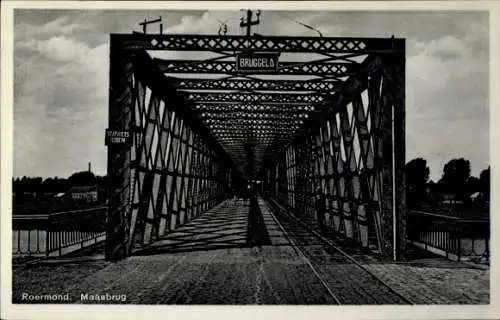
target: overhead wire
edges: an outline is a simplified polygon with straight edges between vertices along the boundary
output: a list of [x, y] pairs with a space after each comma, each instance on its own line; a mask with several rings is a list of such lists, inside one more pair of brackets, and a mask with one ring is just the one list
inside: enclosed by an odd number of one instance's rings
[[277, 14], [284, 18], [296, 23], [304, 27], [314, 31], [318, 33], [320, 37], [323, 37], [323, 35], [321, 32], [321, 31], [314, 27], [306, 24], [302, 22], [289, 17], [283, 14], [278, 11], [272, 11], [272, 12]]

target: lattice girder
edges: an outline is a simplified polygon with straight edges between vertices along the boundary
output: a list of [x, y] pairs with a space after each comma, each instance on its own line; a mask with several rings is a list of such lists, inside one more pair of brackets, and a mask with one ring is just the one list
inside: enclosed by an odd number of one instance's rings
[[[328, 76], [332, 78], [339, 78], [354, 75], [358, 69], [358, 65], [354, 63], [338, 62], [322, 63], [314, 62], [280, 62], [278, 70], [263, 69], [254, 73], [265, 75], [283, 75], [306, 76]], [[241, 74], [237, 69], [234, 61], [210, 61], [188, 60], [175, 60], [155, 59], [161, 71], [167, 74], [217, 74], [236, 75]]]
[[222, 104], [210, 104], [198, 103], [192, 108], [200, 112], [206, 111], [215, 112], [219, 112], [224, 113], [238, 111], [245, 111], [255, 113], [267, 114], [280, 113], [287, 113], [306, 112], [313, 111], [317, 108], [313, 105], [305, 103], [301, 104], [289, 104], [285, 103], [275, 104], [253, 103], [244, 103]]
[[[130, 130], [133, 134], [133, 143], [131, 149], [108, 145], [108, 170], [112, 191], [109, 204], [106, 252], [106, 260], [117, 260], [131, 254], [132, 250], [141, 248], [223, 200], [226, 194], [226, 175], [220, 173], [231, 168], [228, 161], [216, 153], [207, 130], [196, 123], [197, 119], [186, 117], [185, 110], [179, 109], [178, 102], [183, 100], [172, 90], [160, 90], [162, 78], [151, 77], [151, 70], [147, 69], [149, 60], [146, 55], [128, 56], [115, 48], [112, 52], [111, 75], [110, 122], [109, 127], [113, 130]], [[188, 188], [196, 191], [189, 194]], [[219, 145], [218, 154], [223, 149]]]
[[240, 122], [251, 121], [258, 123], [269, 121], [275, 121], [292, 122], [298, 119], [307, 119], [310, 115], [307, 113], [302, 113], [282, 114], [278, 113], [266, 115], [265, 114], [251, 113], [240, 112], [230, 113], [211, 113], [207, 112], [201, 114], [200, 118], [206, 121], [211, 120], [215, 121], [218, 120], [239, 120]]
[[258, 91], [309, 91], [315, 93], [333, 93], [341, 90], [340, 86], [343, 82], [336, 80], [331, 81], [305, 80], [297, 81], [283, 80], [270, 80], [248, 79], [246, 80], [234, 79], [212, 80], [182, 79], [171, 78], [175, 87], [181, 90], [234, 90], [243, 91], [247, 90]]
[[257, 93], [219, 93], [191, 92], [186, 94], [186, 98], [190, 101], [198, 103], [216, 102], [217, 103], [227, 102], [246, 103], [253, 103], [251, 104], [260, 103], [282, 103], [286, 104], [289, 103], [312, 104], [320, 103], [326, 100], [322, 95], [301, 94], [277, 93], [273, 94]]
[[268, 36], [257, 36], [251, 37], [232, 35], [221, 36], [217, 35], [163, 34], [115, 34], [114, 37], [123, 49], [132, 51], [137, 50], [206, 51], [227, 51], [231, 52], [238, 51], [283, 52], [320, 53], [359, 53], [370, 54], [400, 51], [404, 52], [404, 40], [398, 39], [364, 38], [314, 37]]
[[[309, 135], [300, 137], [282, 151], [285, 157], [276, 157], [273, 163], [286, 168], [277, 178], [280, 186], [285, 182], [286, 186], [279, 188], [277, 196], [298, 211], [315, 216], [313, 190], [319, 186], [327, 194], [329, 211], [328, 222], [336, 231], [358, 241], [364, 246], [374, 246], [386, 255], [392, 255], [393, 245], [397, 246], [399, 255], [404, 247], [404, 184], [402, 180], [404, 160], [404, 56], [388, 56], [381, 57], [377, 64], [378, 68], [359, 76], [361, 81], [355, 82], [343, 96], [332, 100], [342, 104], [335, 106], [334, 112], [328, 111], [322, 120], [314, 119], [315, 128], [308, 131]], [[393, 235], [392, 214], [397, 213], [397, 229], [398, 235], [396, 244], [392, 243]], [[393, 151], [396, 171], [392, 169]], [[393, 195], [397, 208], [393, 208]], [[271, 163], [266, 166], [272, 169], [274, 165]], [[390, 111], [394, 104], [394, 113]], [[394, 129], [390, 126], [394, 120]], [[270, 189], [275, 189], [271, 182]], [[375, 242], [371, 241], [374, 234]]]

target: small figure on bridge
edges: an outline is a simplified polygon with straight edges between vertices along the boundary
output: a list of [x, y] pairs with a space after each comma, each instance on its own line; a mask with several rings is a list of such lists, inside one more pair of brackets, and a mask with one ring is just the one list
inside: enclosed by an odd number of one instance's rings
[[316, 208], [318, 225], [321, 231], [324, 231], [326, 227], [325, 224], [326, 203], [326, 197], [321, 188], [318, 188], [316, 193], [315, 208]]
[[248, 183], [247, 187], [244, 194], [244, 199], [247, 200], [251, 200], [252, 196], [253, 196], [253, 192], [252, 187], [250, 183]]

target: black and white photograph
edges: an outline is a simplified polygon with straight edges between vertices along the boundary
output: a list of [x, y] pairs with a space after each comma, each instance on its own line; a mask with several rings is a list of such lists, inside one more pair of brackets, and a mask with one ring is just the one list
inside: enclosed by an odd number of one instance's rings
[[[318, 8], [309, 3], [234, 2], [225, 7], [209, 2], [184, 7], [151, 5], [120, 7], [117, 0], [108, 7], [37, 5], [16, 7], [14, 0], [5, 6], [11, 10], [11, 99], [2, 99], [2, 124], [11, 121], [11, 139], [2, 141], [2, 160], [11, 161], [2, 191], [2, 215], [4, 223], [2, 264], [8, 264], [9, 283], [3, 283], [2, 298], [15, 307], [65, 305], [85, 305], [204, 306], [326, 306], [330, 308], [372, 306], [482, 306], [490, 310], [468, 318], [493, 317], [491, 257], [495, 247], [492, 224], [493, 136], [491, 79], [499, 72], [491, 52], [497, 30], [492, 29], [493, 13], [487, 5], [468, 9], [454, 8], [451, 2], [441, 9], [340, 9], [324, 3]], [[445, 316], [437, 311], [424, 318]]]

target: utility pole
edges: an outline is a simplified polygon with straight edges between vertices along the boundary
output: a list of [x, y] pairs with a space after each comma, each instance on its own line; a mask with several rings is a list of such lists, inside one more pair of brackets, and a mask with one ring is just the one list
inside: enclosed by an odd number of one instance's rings
[[243, 18], [241, 18], [240, 23], [240, 27], [242, 28], [246, 27], [246, 36], [249, 37], [251, 32], [251, 28], [253, 25], [257, 25], [260, 24], [260, 14], [261, 14], [260, 10], [257, 10], [256, 14], [257, 18], [257, 20], [252, 21], [252, 18], [253, 14], [252, 10], [247, 10], [247, 16], [246, 20]]
[[146, 34], [147, 29], [147, 25], [156, 23], [160, 22], [160, 34], [164, 33], [163, 32], [163, 24], [161, 23], [162, 19], [161, 15], [158, 19], [152, 20], [147, 21], [145, 18], [143, 22], [139, 23], [143, 28], [143, 33]]
[[227, 20], [223, 22], [219, 20], [218, 21], [220, 24], [218, 32], [219, 35], [224, 35], [224, 37], [227, 33], [228, 29], [227, 24]]

